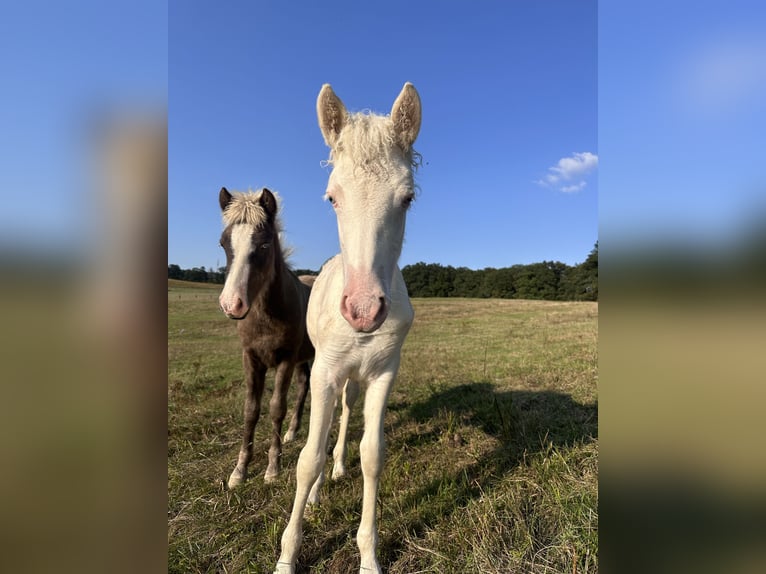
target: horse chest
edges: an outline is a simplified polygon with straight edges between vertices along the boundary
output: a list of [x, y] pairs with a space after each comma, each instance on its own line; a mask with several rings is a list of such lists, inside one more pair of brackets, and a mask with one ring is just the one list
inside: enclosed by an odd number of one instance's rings
[[283, 361], [291, 358], [301, 346], [304, 335], [304, 331], [299, 325], [298, 329], [293, 323], [281, 321], [271, 318], [267, 320], [255, 320], [242, 323], [239, 327], [239, 332], [243, 347], [252, 350], [267, 367], [273, 367]]

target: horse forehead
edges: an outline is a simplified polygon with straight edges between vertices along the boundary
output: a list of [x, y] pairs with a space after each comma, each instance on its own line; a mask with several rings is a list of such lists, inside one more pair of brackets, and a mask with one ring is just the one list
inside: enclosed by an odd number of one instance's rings
[[405, 168], [395, 169], [397, 168], [386, 169], [382, 164], [376, 164], [372, 169], [365, 166], [346, 169], [334, 169], [328, 184], [328, 193], [342, 193], [347, 201], [351, 198], [359, 198], [366, 202], [374, 202], [378, 200], [385, 202], [392, 195], [411, 190], [414, 184], [411, 172]]
[[235, 255], [243, 252], [247, 252], [251, 249], [252, 239], [254, 229], [251, 225], [245, 224], [233, 224], [228, 231], [230, 239], [231, 249]]

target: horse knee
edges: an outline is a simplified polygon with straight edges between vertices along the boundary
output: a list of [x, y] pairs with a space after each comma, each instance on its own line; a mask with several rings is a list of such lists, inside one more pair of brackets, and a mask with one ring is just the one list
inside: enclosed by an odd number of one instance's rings
[[304, 483], [313, 484], [319, 475], [324, 462], [324, 458], [320, 448], [316, 453], [313, 449], [309, 450], [308, 445], [301, 451], [296, 468], [297, 480]]
[[379, 477], [382, 471], [384, 460], [384, 453], [385, 445], [382, 438], [370, 436], [366, 433], [360, 444], [360, 459], [362, 471], [365, 477]]

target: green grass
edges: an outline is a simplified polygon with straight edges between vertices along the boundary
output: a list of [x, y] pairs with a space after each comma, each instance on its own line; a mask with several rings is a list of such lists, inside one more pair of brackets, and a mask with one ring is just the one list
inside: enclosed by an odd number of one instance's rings
[[[597, 573], [597, 502], [597, 303], [506, 300], [415, 299], [416, 319], [403, 349], [402, 362], [386, 415], [386, 466], [381, 480], [378, 509], [380, 566], [389, 573]], [[267, 409], [273, 381], [270, 375], [255, 439], [255, 454], [248, 481], [236, 491], [225, 491], [223, 484], [234, 465], [239, 445], [243, 394], [240, 349], [234, 325], [217, 308], [218, 289], [179, 283], [169, 285], [168, 488], [169, 573], [271, 572], [293, 500], [296, 462], [307, 431], [309, 404], [298, 441], [284, 447], [281, 478], [274, 484], [263, 484], [269, 429]], [[298, 572], [342, 573], [359, 571], [355, 537], [361, 510], [362, 481], [358, 445], [362, 430], [361, 401], [351, 418], [348, 478], [326, 484], [322, 503], [306, 522]]]

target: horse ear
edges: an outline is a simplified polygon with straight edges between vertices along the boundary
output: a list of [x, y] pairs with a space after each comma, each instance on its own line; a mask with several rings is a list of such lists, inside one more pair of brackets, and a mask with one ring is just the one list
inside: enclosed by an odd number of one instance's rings
[[259, 202], [266, 214], [269, 221], [273, 221], [276, 215], [277, 209], [277, 202], [275, 197], [269, 189], [264, 187], [260, 195]]
[[344, 105], [334, 92], [329, 84], [324, 84], [318, 96], [317, 103], [317, 113], [321, 132], [327, 145], [332, 148], [335, 144], [346, 120], [347, 113]]
[[394, 130], [397, 141], [404, 150], [408, 151], [413, 144], [417, 137], [420, 129], [421, 121], [421, 103], [419, 95], [413, 84], [407, 82], [392, 106], [391, 117], [394, 124]]
[[223, 212], [232, 200], [232, 196], [225, 187], [222, 187], [219, 194], [219, 204]]

